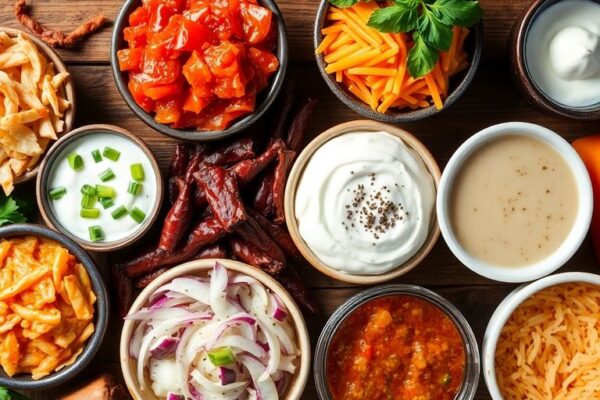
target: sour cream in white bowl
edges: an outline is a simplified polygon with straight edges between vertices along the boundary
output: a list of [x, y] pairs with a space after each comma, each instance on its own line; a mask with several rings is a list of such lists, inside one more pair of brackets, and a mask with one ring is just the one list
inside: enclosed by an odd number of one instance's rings
[[439, 235], [434, 209], [439, 169], [429, 151], [413, 136], [407, 132], [392, 126], [372, 121], [354, 121], [333, 127], [316, 138], [300, 155], [291, 172], [286, 189], [285, 205], [288, 227], [297, 246], [309, 262], [322, 272], [336, 279], [352, 283], [369, 284], [387, 281], [403, 274], [417, 265], [430, 250]]

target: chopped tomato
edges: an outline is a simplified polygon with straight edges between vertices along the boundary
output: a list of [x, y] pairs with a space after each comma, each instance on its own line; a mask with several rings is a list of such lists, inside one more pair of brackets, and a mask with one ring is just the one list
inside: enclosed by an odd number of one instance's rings
[[272, 12], [267, 8], [246, 2], [242, 2], [240, 5], [240, 10], [243, 21], [243, 29], [249, 43], [254, 44], [262, 42], [268, 35], [271, 28], [271, 24]]
[[123, 71], [135, 70], [139, 70], [143, 52], [142, 48], [133, 48], [129, 49], [122, 49], [117, 52], [117, 56], [120, 70]]
[[145, 7], [137, 7], [129, 16], [129, 22], [130, 26], [137, 26], [147, 24], [149, 20], [149, 16], [148, 11]]
[[124, 29], [123, 35], [128, 47], [118, 51], [119, 68], [123, 71], [130, 71], [129, 89], [136, 103], [146, 111], [155, 114], [155, 121], [179, 128], [195, 127], [200, 130], [223, 130], [237, 119], [254, 111], [257, 93], [268, 85], [269, 78], [279, 69], [279, 61], [271, 51], [276, 40], [277, 30], [270, 10], [259, 5], [256, 0], [143, 0], [143, 4], [129, 15], [129, 26]]

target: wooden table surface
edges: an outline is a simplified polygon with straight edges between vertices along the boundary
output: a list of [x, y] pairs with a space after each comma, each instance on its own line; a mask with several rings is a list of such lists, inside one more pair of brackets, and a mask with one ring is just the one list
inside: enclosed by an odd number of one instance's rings
[[[592, 133], [600, 133], [600, 124], [571, 121], [541, 114], [525, 104], [516, 91], [510, 79], [507, 55], [507, 39], [514, 21], [529, 2], [525, 0], [480, 0], [484, 9], [485, 41], [483, 62], [472, 85], [464, 96], [454, 105], [440, 114], [420, 122], [402, 125], [407, 130], [413, 133], [429, 147], [442, 168], [459, 145], [471, 135], [489, 125], [510, 121], [525, 121], [543, 125], [559, 133], [569, 140]], [[109, 42], [112, 28], [108, 26], [74, 50], [61, 50], [60, 54], [68, 65], [77, 90], [78, 107], [75, 126], [96, 123], [114, 124], [130, 130], [147, 142], [159, 159], [162, 169], [167, 167], [175, 141], [156, 132], [141, 122], [128, 108], [116, 90], [109, 66]], [[451, 253], [441, 237], [434, 249], [421, 265], [394, 282], [421, 285], [436, 291], [456, 305], [468, 319], [480, 343], [487, 323], [496, 306], [516, 286], [492, 281], [475, 274], [462, 265]], [[291, 64], [288, 75], [299, 83], [302, 91], [319, 99], [319, 104], [309, 126], [311, 137], [338, 123], [361, 118], [331, 94], [319, 74], [314, 59], [312, 44], [312, 28], [319, 0], [278, 0], [288, 28]], [[123, 1], [118, 0], [28, 0], [34, 14], [50, 27], [70, 30], [89, 15], [101, 12], [111, 19], [115, 18]], [[328, 316], [349, 297], [365, 289], [332, 280], [309, 267], [304, 267], [301, 272], [321, 310], [320, 315], [307, 318], [313, 347]], [[118, 361], [118, 342], [120, 334], [120, 322], [113, 317], [104, 344], [94, 361], [75, 381], [52, 390], [28, 394], [35, 399], [51, 399], [98, 373], [108, 371], [120, 376]], [[579, 271], [600, 272], [589, 239], [571, 261], [558, 272]], [[12, 0], [4, 0], [0, 8], [0, 26], [20, 27], [13, 18]], [[311, 375], [303, 399], [317, 400]], [[476, 399], [490, 399], [489, 395], [481, 378]]]

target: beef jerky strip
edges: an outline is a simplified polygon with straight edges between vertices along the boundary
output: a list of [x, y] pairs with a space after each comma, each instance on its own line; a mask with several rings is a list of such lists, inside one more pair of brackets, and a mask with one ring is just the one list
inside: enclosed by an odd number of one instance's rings
[[[214, 258], [223, 259], [228, 258], [228, 252], [226, 248], [222, 245], [217, 243], [213, 245], [206, 247], [200, 250], [191, 260], [210, 259]], [[134, 287], [137, 289], [142, 289], [149, 285], [152, 281], [162, 274], [170, 269], [169, 267], [163, 267], [154, 271], [139, 278], [134, 281]]]
[[305, 263], [304, 258], [295, 245], [288, 231], [282, 226], [274, 224], [257, 211], [253, 209], [247, 209], [248, 214], [258, 223], [269, 236], [273, 239], [294, 264], [300, 264]]
[[280, 149], [278, 157], [278, 162], [275, 166], [272, 190], [273, 214], [274, 212], [273, 221], [277, 224], [281, 224], [285, 223], [284, 198], [285, 188], [290, 169], [292, 168], [293, 162], [296, 157], [296, 152], [285, 149]]
[[254, 150], [254, 139], [250, 137], [244, 137], [227, 143], [214, 150], [211, 154], [207, 155], [202, 161], [203, 163], [212, 165], [225, 166], [231, 165], [246, 159], [254, 158], [256, 156]]
[[286, 262], [286, 257], [282, 250], [256, 220], [249, 215], [243, 223], [234, 228], [236, 233], [253, 247], [275, 260], [285, 264]]
[[215, 218], [209, 215], [200, 221], [193, 229], [184, 245], [180, 248], [176, 249], [171, 253], [159, 250], [159, 249], [144, 254], [122, 265], [129, 277], [137, 277], [152, 272], [163, 266], [173, 265], [189, 259], [198, 253], [204, 247], [208, 246], [217, 242], [228, 233]]
[[286, 132], [287, 121], [288, 121], [294, 98], [295, 86], [294, 82], [288, 80], [285, 85], [283, 90], [284, 90], [279, 100], [280, 102], [280, 106], [277, 110], [275, 117], [275, 121], [272, 126], [271, 130], [272, 134], [271, 137], [274, 139], [278, 139], [283, 138]]
[[111, 268], [111, 276], [113, 283], [112, 287], [114, 292], [113, 295], [119, 300], [116, 302], [118, 309], [118, 315], [121, 317], [125, 317], [128, 313], [133, 300], [133, 286], [130, 278], [125, 273], [121, 267], [114, 265]]
[[280, 149], [285, 148], [285, 143], [281, 140], [276, 140], [261, 154], [255, 158], [241, 161], [230, 168], [234, 172], [238, 179], [240, 186], [246, 185], [268, 166], [271, 162], [277, 158]]
[[46, 28], [37, 20], [27, 13], [26, 0], [16, 0], [14, 6], [14, 11], [16, 19], [33, 33], [51, 46], [54, 47], [72, 47], [77, 42], [92, 34], [109, 21], [104, 15], [97, 15], [87, 20], [71, 32], [67, 34], [63, 32], [54, 30], [50, 30]]
[[268, 273], [273, 276], [277, 276], [282, 271], [285, 266], [285, 264], [273, 258], [258, 250], [244, 239], [236, 235], [230, 235], [227, 239], [232, 252], [236, 259], [245, 263], [256, 267]]
[[193, 147], [189, 144], [185, 143], [178, 143], [175, 148], [169, 168], [168, 196], [170, 204], [174, 203], [178, 195], [178, 189], [176, 181], [178, 178], [184, 175], [191, 156]]
[[304, 140], [309, 119], [316, 105], [317, 100], [313, 98], [309, 98], [304, 101], [299, 110], [295, 115], [290, 126], [286, 140], [286, 144], [289, 149], [295, 151], [299, 151]]

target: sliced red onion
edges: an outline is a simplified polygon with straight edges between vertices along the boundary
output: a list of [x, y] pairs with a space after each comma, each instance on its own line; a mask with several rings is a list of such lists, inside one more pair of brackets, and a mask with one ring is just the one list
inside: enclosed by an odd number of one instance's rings
[[255, 330], [256, 319], [251, 315], [247, 313], [239, 313], [232, 316], [221, 323], [210, 336], [207, 340], [206, 345], [206, 349], [212, 349], [222, 334], [230, 328], [241, 324], [245, 324], [250, 326], [254, 332]]
[[235, 371], [231, 369], [223, 367], [219, 367], [219, 370], [218, 375], [221, 382], [221, 385], [227, 385], [232, 383], [235, 382], [237, 377]]
[[275, 386], [279, 395], [283, 395], [288, 387], [290, 375], [285, 373], [282, 377], [275, 381]]
[[288, 315], [284, 305], [280, 299], [276, 294], [272, 293], [269, 296], [274, 305], [273, 318], [274, 318], [279, 321], [284, 321], [287, 316]]
[[210, 289], [209, 285], [192, 278], [186, 277], [174, 278], [170, 283], [169, 283], [157, 289], [157, 292], [163, 292], [172, 291], [186, 296], [204, 304], [210, 304]]
[[237, 358], [246, 368], [250, 374], [256, 391], [258, 400], [267, 400], [278, 399], [278, 394], [274, 383], [270, 376], [264, 374], [266, 370], [265, 366], [253, 357], [246, 355], [239, 355]]
[[176, 352], [177, 346], [180, 341], [180, 338], [171, 336], [167, 337], [165, 336], [160, 338], [154, 346], [150, 348], [150, 353], [152, 358], [157, 359], [164, 359], [171, 356]]
[[182, 395], [171, 392], [168, 392], [166, 399], [167, 400], [185, 400], [184, 396]]
[[227, 301], [227, 293], [226, 291], [229, 279], [227, 270], [223, 265], [217, 262], [212, 270], [210, 284], [210, 305], [216, 315], [220, 318], [226, 318], [230, 313], [230, 307]]
[[184, 318], [194, 314], [190, 312], [183, 309], [183, 308], [174, 307], [172, 308], [162, 308], [152, 309], [144, 308], [136, 312], [125, 317], [126, 320], [148, 320], [159, 321], [177, 318]]

